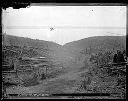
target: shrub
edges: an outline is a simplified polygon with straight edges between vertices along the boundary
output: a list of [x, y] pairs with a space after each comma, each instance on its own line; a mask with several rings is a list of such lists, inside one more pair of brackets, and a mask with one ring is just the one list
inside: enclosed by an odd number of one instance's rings
[[103, 52], [98, 52], [97, 54], [91, 55], [90, 62], [97, 65], [102, 67], [103, 66], [108, 65], [108, 63], [112, 61], [113, 56], [113, 52], [111, 51], [107, 51]]
[[[92, 82], [88, 85], [90, 86], [85, 86], [88, 84], [84, 83], [80, 84], [87, 87], [91, 87], [93, 93], [99, 93], [97, 92], [104, 93], [111, 93], [109, 94], [117, 93], [117, 97], [118, 96], [121, 98], [125, 98], [126, 94], [126, 77], [125, 75], [120, 73], [119, 71], [112, 70], [110, 69], [114, 67], [113, 66], [109, 66], [109, 62], [111, 62], [113, 58], [113, 55], [114, 51], [107, 50], [107, 51], [102, 52], [102, 51], [92, 55], [91, 56], [89, 60], [90, 60], [90, 64], [88, 69], [89, 69], [85, 76], [88, 77], [89, 77], [91, 76], [87, 74], [90, 73], [91, 73], [92, 76], [90, 77], [92, 78], [90, 82]], [[113, 76], [112, 74], [115, 72], [115, 74]], [[85, 90], [86, 91], [88, 88], [85, 89]], [[85, 80], [84, 81], [87, 79], [85, 78], [84, 78]], [[117, 69], [119, 68], [117, 67], [116, 67]]]

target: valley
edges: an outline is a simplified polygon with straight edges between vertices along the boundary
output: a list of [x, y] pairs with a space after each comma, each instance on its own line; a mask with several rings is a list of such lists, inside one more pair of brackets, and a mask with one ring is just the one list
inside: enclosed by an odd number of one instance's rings
[[[22, 78], [22, 81], [17, 81], [20, 82], [16, 85], [10, 86], [5, 88], [6, 94], [19, 94], [23, 95], [36, 93], [39, 94], [46, 94], [65, 93], [93, 93], [95, 88], [93, 88], [99, 86], [99, 81], [100, 83], [102, 79], [98, 78], [98, 74], [94, 74], [92, 70], [91, 69], [97, 67], [91, 61], [90, 63], [90, 58], [93, 54], [97, 54], [99, 52], [104, 52], [111, 51], [113, 52], [111, 56], [112, 57], [114, 53], [115, 53], [117, 49], [124, 50], [126, 50], [126, 41], [125, 36], [103, 36], [93, 37], [87, 38], [66, 44], [62, 46], [58, 44], [41, 40], [37, 40], [26, 38], [11, 36], [7, 35], [6, 40], [4, 44], [4, 48], [2, 50], [3, 54], [3, 65], [8, 64], [6, 65], [18, 63], [14, 66], [21, 71], [20, 66], [21, 65], [31, 64], [28, 67], [24, 66], [26, 72], [29, 67], [32, 70], [25, 74], [23, 74], [23, 78], [19, 76], [24, 72], [19, 73], [18, 77]], [[114, 87], [116, 87], [116, 83], [118, 81], [113, 81], [112, 84], [110, 83], [111, 79], [107, 84], [109, 84], [110, 89], [113, 91], [112, 85], [115, 85]], [[96, 90], [96, 94], [98, 92], [108, 92], [105, 90]], [[45, 59], [38, 60], [39, 57], [45, 57]], [[17, 79], [15, 74], [15, 76], [12, 81], [12, 83], [14, 79]], [[10, 50], [17, 51], [11, 53]], [[103, 73], [99, 69], [99, 73]], [[26, 87], [24, 83], [28, 83]], [[108, 75], [106, 74], [102, 74], [103, 76]], [[112, 99], [117, 98], [115, 97], [111, 97]], [[111, 77], [109, 77], [113, 80], [115, 79]], [[96, 85], [93, 81], [97, 82]], [[122, 92], [119, 88], [118, 91]], [[104, 79], [108, 79], [105, 76]], [[89, 81], [89, 78], [91, 78], [91, 81]], [[103, 84], [102, 82], [103, 86], [100, 87], [103, 88], [104, 83]], [[28, 59], [25, 60], [26, 56]], [[88, 74], [90, 73], [90, 70], [92, 74]], [[20, 62], [19, 58], [21, 58]], [[28, 81], [30, 82], [26, 82], [26, 80]], [[7, 63], [4, 62], [7, 61]], [[10, 79], [12, 79], [11, 76]], [[34, 83], [37, 82], [37, 84]], [[84, 81], [84, 86], [83, 84]]]

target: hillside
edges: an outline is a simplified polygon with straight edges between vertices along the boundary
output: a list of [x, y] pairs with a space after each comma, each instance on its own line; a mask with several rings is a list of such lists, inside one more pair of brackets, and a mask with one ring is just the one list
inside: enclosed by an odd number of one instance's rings
[[76, 50], [74, 49], [79, 50], [84, 49], [88, 47], [98, 47], [96, 48], [100, 47], [104, 49], [105, 48], [109, 48], [107, 49], [114, 48], [120, 48], [121, 47], [126, 48], [126, 36], [94, 36], [96, 37], [92, 37], [86, 38], [76, 41], [71, 42], [64, 45], [63, 47], [70, 49], [72, 49]]
[[[125, 80], [125, 75], [121, 74], [118, 75], [119, 72], [110, 72], [110, 66], [105, 66], [112, 60], [114, 51], [118, 49], [125, 49], [126, 45], [125, 40], [126, 42], [125, 36], [100, 36], [87, 38], [72, 42], [68, 43], [63, 46], [57, 44], [52, 42], [49, 42], [41, 40], [37, 40], [26, 38], [18, 37], [7, 35], [4, 47], [8, 49], [9, 51], [5, 52], [4, 55], [6, 55], [8, 60], [11, 65], [13, 61], [12, 57], [13, 58], [18, 56], [18, 54], [14, 54], [14, 52], [10, 52], [11, 49], [18, 52], [23, 51], [22, 56], [27, 55], [25, 56], [32, 57], [43, 56], [50, 57], [50, 62], [49, 59], [44, 64], [44, 60], [43, 62], [37, 62], [34, 70], [29, 71], [26, 69], [30, 67], [23, 67], [27, 70], [25, 72], [18, 72], [18, 77], [13, 74], [5, 75], [5, 82], [8, 82], [8, 78], [10, 79], [9, 83], [15, 83], [8, 87], [6, 89], [7, 93], [10, 94], [21, 94], [22, 91], [24, 93], [22, 94], [33, 93], [53, 93], [87, 93], [116, 93], [117, 97], [115, 96], [105, 96], [108, 98], [124, 98], [125, 94], [125, 90], [124, 86]], [[46, 73], [45, 67], [39, 64], [41, 63], [47, 67], [53, 67], [48, 70], [48, 73]], [[19, 83], [22, 86], [18, 86]], [[27, 64], [30, 62], [32, 61], [28, 61]], [[108, 68], [104, 68], [104, 66], [106, 67]], [[86, 95], [85, 98], [87, 98]], [[104, 95], [103, 98], [105, 98]]]
[[[32, 39], [28, 38], [20, 37], [10, 35], [6, 35], [4, 42], [4, 45], [7, 46], [8, 46], [14, 49], [15, 46], [15, 50], [16, 49], [16, 45], [18, 49], [17, 50], [21, 50], [25, 49], [24, 50], [25, 55], [27, 51], [28, 52], [36, 54], [37, 55], [33, 55], [34, 57], [37, 56], [49, 56], [55, 61], [61, 61], [69, 59], [69, 58], [71, 54], [60, 45], [56, 43], [48, 41], [40, 40], [36, 39]], [[35, 52], [30, 52], [33, 50]]]
[[[74, 58], [78, 58], [81, 54], [86, 54], [97, 53], [99, 51], [103, 51], [107, 49], [108, 50], [126, 49], [126, 37], [124, 36], [98, 36], [86, 38], [76, 41], [71, 42], [66, 44], [62, 46], [56, 43], [42, 40], [33, 39], [21, 37], [14, 36], [8, 35], [6, 35], [5, 46], [11, 46], [9, 47], [17, 46], [21, 49], [18, 50], [24, 49], [23, 48], [27, 49], [25, 50], [25, 54], [27, 52], [31, 54], [31, 53], [36, 54], [33, 56], [48, 56], [48, 55], [56, 61], [65, 61], [69, 59], [69, 60]], [[31, 51], [33, 50], [34, 52]]]
[[24, 46], [37, 48], [42, 49], [42, 48], [45, 49], [49, 49], [47, 48], [52, 49], [57, 49], [55, 48], [60, 47], [60, 45], [56, 43], [42, 40], [34, 39], [27, 38], [15, 36], [10, 35], [6, 35], [5, 40], [5, 45], [10, 45], [19, 46], [23, 47]]
[[68, 50], [74, 54], [75, 54], [76, 58], [79, 54], [80, 53], [86, 54], [97, 53], [99, 51], [109, 50], [126, 49], [126, 37], [124, 36], [94, 36], [96, 37], [92, 37], [86, 38], [76, 41], [71, 42], [64, 45], [63, 48], [64, 48]]
[[67, 61], [81, 57], [82, 54], [86, 54], [97, 53], [99, 51], [109, 50], [126, 49], [126, 40], [125, 36], [98, 36], [86, 38], [76, 41], [71, 42], [66, 44], [62, 46], [56, 43], [42, 40], [33, 39], [21, 37], [14, 36], [8, 35], [6, 35], [5, 45], [12, 47], [17, 46], [20, 48], [17, 50], [20, 50], [24, 48], [24, 53], [27, 54], [29, 53], [30, 54], [35, 57], [36, 56], [50, 56], [55, 62], [58, 61], [64, 62]]
[[37, 56], [41, 55], [39, 56], [46, 56], [50, 54], [50, 52], [55, 50], [60, 47], [62, 46], [60, 45], [52, 42], [41, 40], [33, 39], [21, 37], [14, 36], [10, 35], [6, 35], [4, 43], [4, 46], [9, 46], [11, 48], [12, 46], [13, 50], [15, 46], [15, 50], [17, 48], [18, 50], [22, 50], [24, 49], [23, 53], [24, 52], [26, 52], [24, 51], [28, 52], [32, 53], [29, 51], [33, 51], [32, 50], [36, 52], [36, 53], [35, 57], [37, 54]]

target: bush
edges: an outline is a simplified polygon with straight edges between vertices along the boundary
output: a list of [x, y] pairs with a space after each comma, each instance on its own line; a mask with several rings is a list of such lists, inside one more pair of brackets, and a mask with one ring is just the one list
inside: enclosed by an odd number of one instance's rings
[[41, 74], [41, 80], [42, 80], [46, 79], [46, 75], [44, 74], [45, 73]]
[[[117, 93], [117, 96], [121, 98], [125, 98], [126, 94], [126, 77], [123, 73], [122, 75], [119, 71], [116, 71], [114, 75], [111, 75], [115, 72], [114, 71], [110, 69], [114, 67], [113, 66], [109, 66], [109, 62], [111, 62], [113, 58], [113, 55], [114, 51], [107, 50], [109, 51], [99, 52], [96, 54], [91, 55], [90, 59], [88, 60], [90, 60], [90, 64], [88, 69], [89, 69], [84, 78], [85, 80], [83, 81], [86, 81], [86, 77], [90, 77], [92, 78], [89, 85], [87, 87], [87, 83], [84, 83], [80, 84], [84, 87], [86, 86], [85, 92], [86, 91], [91, 87], [92, 90], [90, 91], [93, 93], [111, 93], [109, 94]], [[88, 75], [89, 72], [92, 76]], [[117, 69], [119, 68], [117, 67], [116, 67]]]
[[103, 52], [98, 52], [97, 54], [91, 55], [90, 62], [97, 65], [102, 67], [103, 66], [108, 65], [108, 63], [112, 61], [113, 57], [113, 52], [111, 51], [107, 51]]

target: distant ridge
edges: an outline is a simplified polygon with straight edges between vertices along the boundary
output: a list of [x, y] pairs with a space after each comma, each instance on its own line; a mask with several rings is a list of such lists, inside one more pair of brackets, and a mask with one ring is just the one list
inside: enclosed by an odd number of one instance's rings
[[16, 36], [10, 35], [6, 35], [5, 39], [5, 43], [4, 41], [5, 45], [14, 45], [18, 46], [16, 45], [21, 46], [29, 46], [33, 47], [40, 48], [53, 47], [51, 48], [62, 46], [54, 42], [50, 41], [41, 40], [37, 39], [33, 39], [29, 38]]
[[67, 48], [65, 49], [72, 51], [72, 53], [76, 54], [86, 49], [91, 48], [91, 52], [94, 53], [100, 50], [111, 49], [116, 49], [114, 50], [119, 49], [123, 50], [121, 49], [126, 49], [126, 36], [93, 36], [95, 37], [90, 37], [75, 41], [67, 43], [68, 44], [63, 45], [63, 48]]
[[104, 37], [109, 38], [111, 37], [116, 38], [123, 38], [123, 39], [127, 37], [125, 36], [91, 36], [93, 37], [89, 37], [81, 39], [75, 41], [69, 42], [63, 45], [64, 46], [65, 46], [72, 43], [84, 40], [88, 39], [86, 40], [92, 40], [98, 38], [106, 38]]

